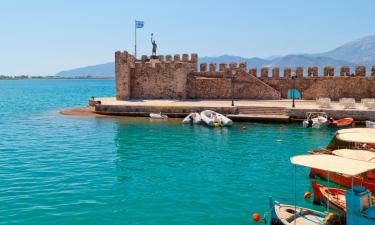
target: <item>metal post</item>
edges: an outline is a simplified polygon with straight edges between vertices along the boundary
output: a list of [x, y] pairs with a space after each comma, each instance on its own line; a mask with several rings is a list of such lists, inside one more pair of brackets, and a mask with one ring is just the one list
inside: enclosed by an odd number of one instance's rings
[[292, 94], [292, 108], [295, 108], [295, 81], [296, 77], [294, 73], [293, 72], [292, 79], [293, 83]]
[[136, 33], [137, 29], [136, 20], [135, 21], [135, 25], [134, 23], [135, 31], [135, 59], [137, 59], [137, 34], [136, 36], [137, 32]]
[[233, 85], [234, 77], [232, 74], [231, 79], [231, 106], [234, 106], [234, 102], [233, 89]]

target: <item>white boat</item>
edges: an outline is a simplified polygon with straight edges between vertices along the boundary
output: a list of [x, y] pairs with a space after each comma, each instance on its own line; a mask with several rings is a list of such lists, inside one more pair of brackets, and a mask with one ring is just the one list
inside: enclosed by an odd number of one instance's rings
[[306, 118], [303, 122], [303, 127], [308, 128], [310, 127], [315, 128], [320, 128], [326, 126], [327, 124], [328, 119], [327, 118], [327, 114], [323, 112], [308, 112]]
[[368, 128], [375, 128], [375, 122], [371, 121], [365, 121], [367, 129]]
[[200, 114], [202, 121], [208, 125], [209, 126], [219, 127], [222, 126], [228, 126], [232, 125], [233, 121], [219, 113], [215, 112], [211, 110], [205, 110], [200, 113]]
[[149, 114], [150, 118], [155, 119], [167, 119], [168, 117], [168, 116], [161, 113], [161, 112], [159, 113], [151, 113]]
[[183, 119], [182, 123], [192, 123], [197, 124], [201, 123], [202, 120], [200, 114], [198, 113], [191, 113]]
[[329, 213], [324, 212], [320, 212], [315, 210], [298, 206], [284, 204], [280, 204], [280, 203], [271, 199], [270, 202], [273, 209], [272, 213], [271, 224], [294, 225], [294, 224], [301, 225], [326, 225], [325, 221]]

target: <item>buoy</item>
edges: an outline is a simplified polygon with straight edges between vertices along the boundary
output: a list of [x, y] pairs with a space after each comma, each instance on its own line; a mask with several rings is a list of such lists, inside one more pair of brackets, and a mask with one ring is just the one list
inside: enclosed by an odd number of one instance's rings
[[258, 213], [254, 213], [252, 216], [252, 219], [257, 222], [260, 220], [260, 215]]
[[243, 126], [242, 129], [245, 130], [248, 128], [245, 126]]
[[305, 192], [304, 197], [306, 199], [311, 197], [311, 193], [309, 192]]

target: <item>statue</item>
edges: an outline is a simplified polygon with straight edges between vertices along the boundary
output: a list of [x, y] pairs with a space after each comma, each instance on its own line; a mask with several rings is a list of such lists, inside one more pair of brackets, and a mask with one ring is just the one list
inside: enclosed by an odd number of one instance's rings
[[156, 57], [157, 44], [156, 43], [154, 39], [153, 41], [153, 33], [151, 33], [151, 37], [152, 51], [152, 56], [155, 57]]

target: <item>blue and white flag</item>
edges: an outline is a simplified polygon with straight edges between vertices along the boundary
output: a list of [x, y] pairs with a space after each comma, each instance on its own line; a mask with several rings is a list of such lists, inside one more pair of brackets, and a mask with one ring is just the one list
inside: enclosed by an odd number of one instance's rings
[[144, 21], [137, 21], [136, 19], [135, 23], [135, 27], [138, 28], [143, 28], [144, 26]]

